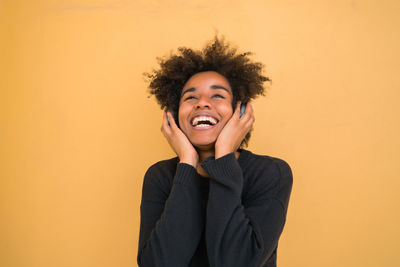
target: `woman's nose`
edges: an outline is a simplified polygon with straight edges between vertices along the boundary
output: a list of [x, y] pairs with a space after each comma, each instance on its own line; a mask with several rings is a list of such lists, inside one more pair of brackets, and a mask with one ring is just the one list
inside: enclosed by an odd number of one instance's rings
[[202, 108], [206, 107], [210, 108], [210, 102], [208, 98], [209, 97], [201, 97], [197, 103], [196, 104], [196, 108]]

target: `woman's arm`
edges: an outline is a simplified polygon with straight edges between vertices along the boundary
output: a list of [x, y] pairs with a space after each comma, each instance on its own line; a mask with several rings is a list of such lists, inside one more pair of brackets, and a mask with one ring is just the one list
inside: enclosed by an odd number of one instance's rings
[[206, 240], [210, 266], [217, 267], [227, 266], [244, 267], [262, 266], [269, 258], [277, 246], [279, 238], [284, 227], [289, 198], [292, 185], [292, 175], [290, 167], [283, 160], [275, 159], [272, 164], [268, 159], [269, 164], [257, 167], [259, 170], [253, 170], [257, 184], [256, 188], [252, 187], [248, 201], [242, 203], [241, 196], [243, 188], [243, 174], [233, 152], [217, 159], [210, 158], [203, 162], [202, 166], [210, 176], [210, 187], [206, 219]]
[[176, 172], [170, 193], [167, 191], [166, 182], [168, 170], [160, 164], [153, 165], [147, 172], [144, 178], [141, 207], [141, 220], [138, 255], [137, 260], [140, 267], [151, 267], [156, 266], [165, 267], [172, 266], [170, 267], [188, 266], [189, 263], [199, 243], [204, 225], [205, 209], [201, 194], [202, 182], [198, 176], [194, 167], [184, 163], [178, 163]]
[[[172, 267], [187, 266], [191, 259], [199, 243], [204, 225], [205, 209], [201, 193], [204, 183], [198, 175], [195, 167], [198, 161], [198, 154], [183, 132], [179, 129], [170, 113], [164, 112], [161, 130], [171, 147], [179, 157], [180, 162], [177, 166], [172, 186], [169, 193], [169, 186], [165, 186], [166, 176], [170, 168], [162, 162], [152, 166], [147, 172], [144, 179], [141, 208], [141, 226], [139, 240], [138, 263], [140, 267], [151, 267], [155, 266]], [[170, 119], [168, 123], [167, 115]]]

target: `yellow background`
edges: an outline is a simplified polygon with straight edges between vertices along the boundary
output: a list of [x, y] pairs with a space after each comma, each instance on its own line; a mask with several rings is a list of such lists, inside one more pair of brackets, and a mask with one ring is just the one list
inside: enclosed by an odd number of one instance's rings
[[278, 265], [308, 267], [400, 266], [399, 250], [400, 230], [400, 154], [400, 92], [400, 5], [398, 1], [314, 0], [273, 1], [257, 0], [241, 1], [135, 0], [2, 0], [0, 6], [0, 267], [121, 267], [136, 266], [141, 188], [144, 172], [153, 162], [175, 156], [160, 132], [161, 112], [154, 98], [147, 98], [147, 88], [142, 73], [156, 67], [156, 57], [167, 55], [179, 46], [200, 48], [218, 31], [242, 50], [256, 52], [254, 59], [264, 62], [273, 81], [267, 96], [255, 102], [256, 125], [249, 147], [253, 152], [283, 158], [291, 165], [295, 177], [287, 222], [278, 247]]

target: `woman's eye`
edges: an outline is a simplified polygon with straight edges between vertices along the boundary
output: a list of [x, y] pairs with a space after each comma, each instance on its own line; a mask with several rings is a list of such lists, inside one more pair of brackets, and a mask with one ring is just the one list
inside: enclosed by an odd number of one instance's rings
[[214, 97], [221, 98], [226, 98], [224, 96], [217, 94], [215, 95], [214, 96]]
[[189, 97], [185, 98], [185, 100], [194, 99], [196, 98], [193, 96], [187, 96]]

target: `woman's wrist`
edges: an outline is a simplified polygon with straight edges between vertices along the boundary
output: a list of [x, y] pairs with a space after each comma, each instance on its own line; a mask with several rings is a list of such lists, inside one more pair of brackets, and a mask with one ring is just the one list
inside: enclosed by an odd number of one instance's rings
[[218, 147], [216, 144], [215, 149], [215, 159], [217, 159], [231, 153], [235, 151], [234, 149], [230, 148], [226, 147], [228, 146], [222, 147]]
[[180, 159], [180, 163], [185, 163], [191, 165], [196, 168], [197, 164], [197, 161], [199, 161], [194, 158], [187, 157], [183, 157], [181, 158]]

